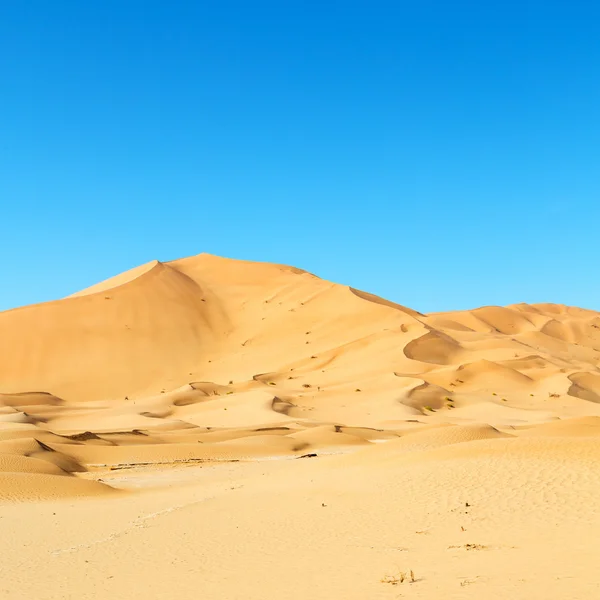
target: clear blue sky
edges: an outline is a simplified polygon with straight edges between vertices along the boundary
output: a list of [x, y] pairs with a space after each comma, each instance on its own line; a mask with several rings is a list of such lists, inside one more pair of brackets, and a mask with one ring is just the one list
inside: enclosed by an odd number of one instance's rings
[[281, 1], [27, 0], [0, 3], [0, 248], [1, 254], [0, 309], [57, 298], [152, 259], [166, 260], [206, 252], [237, 258], [294, 264], [329, 279], [367, 290], [422, 311], [467, 308], [487, 304], [550, 301], [600, 309], [600, 4], [596, 1], [360, 1]]

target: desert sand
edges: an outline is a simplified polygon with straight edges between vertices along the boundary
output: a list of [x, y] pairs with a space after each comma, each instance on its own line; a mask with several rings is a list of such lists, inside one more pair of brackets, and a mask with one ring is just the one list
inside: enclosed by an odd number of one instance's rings
[[240, 261], [203, 254], [166, 263], [151, 262], [63, 299], [0, 313], [0, 597], [10, 599], [301, 599], [452, 598], [596, 600], [600, 592], [600, 312], [552, 304], [493, 306], [458, 312], [426, 314], [288, 266]]

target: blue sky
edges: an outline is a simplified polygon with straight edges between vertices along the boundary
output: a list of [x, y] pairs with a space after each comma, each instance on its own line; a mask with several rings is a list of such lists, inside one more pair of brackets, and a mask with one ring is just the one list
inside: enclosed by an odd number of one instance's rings
[[600, 256], [600, 4], [593, 1], [418, 2], [238, 1], [105, 0], [98, 2], [32, 0], [0, 4], [0, 250], [2, 259], [0, 309], [58, 298], [151, 259], [167, 260], [204, 252], [239, 258], [294, 264], [331, 280], [361, 288], [422, 311], [451, 310], [489, 304], [550, 301], [600, 309], [597, 269]]

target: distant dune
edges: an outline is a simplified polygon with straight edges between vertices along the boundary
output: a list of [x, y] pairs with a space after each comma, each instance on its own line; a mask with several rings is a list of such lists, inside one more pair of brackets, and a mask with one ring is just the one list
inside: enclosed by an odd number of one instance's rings
[[[99, 585], [100, 597], [135, 598], [127, 557], [141, 558], [139, 578], [162, 578], [145, 598], [167, 597], [172, 586], [183, 585], [177, 597], [242, 598], [392, 598], [400, 592], [416, 598], [475, 598], [491, 589], [493, 598], [598, 598], [592, 549], [600, 551], [597, 541], [582, 547], [582, 535], [598, 534], [600, 478], [600, 312], [552, 304], [496, 306], [426, 315], [362, 291], [326, 281], [294, 267], [232, 260], [204, 254], [166, 263], [153, 261], [63, 299], [0, 313], [0, 504], [13, 518], [5, 539], [29, 540], [38, 549], [11, 565], [7, 597], [63, 598], [59, 583], [16, 582], [29, 559], [42, 582], [68, 574], [82, 585]], [[95, 522], [109, 502], [116, 517]], [[159, 545], [164, 536], [180, 539], [181, 547]], [[61, 533], [49, 535], [57, 514]], [[63, 508], [81, 496], [72, 514]], [[201, 556], [204, 567], [195, 569], [193, 556]], [[188, 587], [186, 576], [205, 584]], [[195, 530], [198, 518], [207, 530]], [[2, 556], [13, 556], [9, 544]]]

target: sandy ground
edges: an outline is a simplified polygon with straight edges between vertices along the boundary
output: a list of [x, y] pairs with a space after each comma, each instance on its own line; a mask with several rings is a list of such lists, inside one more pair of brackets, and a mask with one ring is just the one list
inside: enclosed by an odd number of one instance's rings
[[595, 599], [600, 597], [600, 579], [596, 566], [600, 543], [600, 313], [557, 305], [520, 305], [425, 315], [366, 293], [325, 281], [298, 269], [201, 255], [168, 263], [152, 262], [65, 299], [0, 313], [0, 597], [11, 598], [336, 598], [485, 598]]

